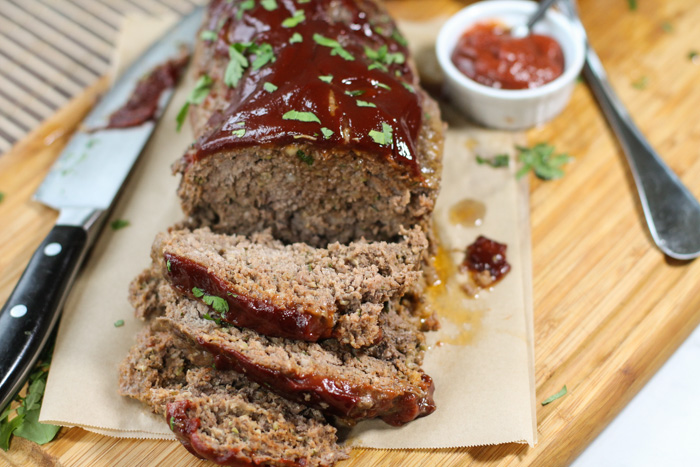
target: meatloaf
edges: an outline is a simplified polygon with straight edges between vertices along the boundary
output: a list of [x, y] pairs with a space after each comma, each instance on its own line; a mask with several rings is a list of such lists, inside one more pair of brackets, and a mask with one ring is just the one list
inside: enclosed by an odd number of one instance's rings
[[427, 240], [419, 228], [404, 232], [403, 242], [395, 243], [358, 241], [345, 245], [334, 243], [325, 248], [315, 248], [302, 243], [284, 245], [267, 234], [254, 235], [250, 239], [244, 236], [216, 234], [206, 228], [194, 230], [176, 230], [158, 235], [152, 249], [153, 266], [181, 293], [205, 302], [227, 323], [251, 329], [268, 336], [312, 341], [332, 337], [357, 348], [377, 343], [382, 336], [378, 321], [385, 302], [399, 298], [416, 285], [421, 275], [419, 268], [422, 256], [427, 247]]
[[444, 129], [437, 104], [422, 90], [404, 38], [382, 6], [373, 0], [330, 0], [259, 2], [215, 0], [210, 5], [193, 60], [200, 83], [190, 106], [190, 118], [197, 140], [173, 169], [183, 175], [178, 190], [184, 212], [198, 226], [209, 226], [217, 232], [249, 234], [271, 228], [274, 236], [286, 242], [303, 242], [316, 246], [359, 239], [390, 240], [397, 236], [401, 226], [427, 225], [439, 187]]
[[[178, 293], [163, 280], [157, 288], [158, 303], [155, 310], [136, 310], [137, 314], [156, 316], [176, 333], [188, 339], [214, 356], [217, 369], [232, 369], [288, 398], [322, 410], [338, 417], [351, 424], [358, 420], [378, 417], [393, 425], [400, 425], [433, 412], [435, 408], [432, 398], [433, 380], [420, 369], [425, 348], [424, 335], [404, 316], [407, 312], [400, 303], [388, 305], [385, 311], [380, 314], [380, 324], [384, 338], [377, 344], [360, 350], [340, 344], [335, 338], [316, 343], [290, 339], [265, 337], [254, 331], [227, 325], [205, 304]], [[146, 306], [154, 302], [134, 298], [133, 302]], [[135, 285], [132, 290], [148, 290], [153, 284], [141, 286]]]
[[154, 412], [164, 415], [170, 427], [184, 446], [195, 455], [224, 465], [247, 466], [328, 466], [348, 456], [348, 449], [338, 446], [335, 428], [327, 424], [319, 411], [285, 399], [249, 381], [243, 376], [232, 371], [218, 371], [211, 368], [211, 356], [195, 349], [172, 334], [148, 327], [139, 336], [137, 342], [120, 368], [120, 391], [122, 395], [133, 397], [149, 405]]

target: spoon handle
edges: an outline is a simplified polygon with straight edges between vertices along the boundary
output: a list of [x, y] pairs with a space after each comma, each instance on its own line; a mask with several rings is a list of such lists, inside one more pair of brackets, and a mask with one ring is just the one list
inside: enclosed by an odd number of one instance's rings
[[[700, 256], [700, 205], [674, 172], [662, 160], [634, 123], [629, 113], [614, 91], [608, 80], [601, 61], [588, 42], [586, 56], [583, 70], [583, 74], [606, 119], [616, 135], [629, 163], [636, 185], [648, 227], [655, 243], [664, 253], [673, 258], [687, 260]], [[583, 31], [583, 27], [570, 1], [560, 2], [570, 17]]]
[[556, 0], [540, 0], [538, 7], [534, 14], [528, 19], [527, 26], [529, 32], [535, 24], [543, 17], [546, 12], [552, 5]]

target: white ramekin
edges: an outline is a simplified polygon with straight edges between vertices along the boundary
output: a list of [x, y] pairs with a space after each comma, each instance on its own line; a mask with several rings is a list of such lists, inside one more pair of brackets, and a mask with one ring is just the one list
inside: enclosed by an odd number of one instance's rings
[[492, 88], [478, 83], [468, 78], [458, 70], [451, 60], [451, 56], [460, 36], [474, 24], [490, 20], [495, 20], [509, 26], [523, 25], [531, 13], [535, 11], [537, 4], [531, 1], [519, 0], [494, 0], [475, 3], [459, 11], [446, 22], [439, 33], [436, 45], [436, 53], [445, 77], [445, 93], [453, 104], [476, 122], [492, 128], [511, 130], [526, 129], [546, 122], [560, 113], [569, 101], [576, 80], [584, 63], [585, 47], [583, 33], [561, 14], [550, 9], [534, 28], [535, 32], [553, 37], [562, 46], [565, 62], [564, 73], [554, 80], [538, 88], [519, 90], [508, 90]]

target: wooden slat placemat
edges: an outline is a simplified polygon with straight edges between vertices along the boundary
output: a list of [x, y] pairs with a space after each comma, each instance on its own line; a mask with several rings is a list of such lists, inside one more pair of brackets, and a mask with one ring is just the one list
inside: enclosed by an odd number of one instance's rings
[[4, 153], [29, 132], [67, 103], [108, 71], [112, 50], [122, 16], [128, 14], [160, 15], [165, 14], [184, 15], [197, 4], [202, 4], [205, 0], [0, 0], [0, 154]]
[[[579, 84], [566, 111], [554, 121], [528, 134], [531, 143], [546, 141], [575, 157], [562, 180], [547, 182], [531, 179], [531, 214], [533, 249], [537, 400], [543, 400], [567, 384], [569, 394], [551, 404], [538, 407], [539, 444], [533, 448], [516, 444], [447, 450], [406, 451], [356, 450], [343, 466], [556, 466], [569, 464], [639, 390], [700, 322], [700, 261], [683, 263], [667, 260], [654, 246], [643, 222], [631, 176], [622, 155], [584, 84]], [[645, 0], [632, 12], [624, 0], [581, 0], [582, 18], [614, 85], [645, 134], [696, 196], [700, 197], [700, 133], [696, 127], [700, 116], [700, 65], [689, 58], [690, 52], [700, 48], [700, 4], [695, 0]], [[0, 212], [0, 303], [8, 296], [32, 252], [55, 221], [55, 213], [28, 200], [72, 130], [90, 106], [99, 88], [93, 88], [0, 158], [0, 190], [6, 194]], [[57, 440], [41, 447], [16, 437], [8, 454], [0, 451], [0, 465], [97, 465], [202, 465], [176, 443], [114, 439], [75, 429], [63, 429]], [[396, 15], [415, 19], [454, 10], [465, 3], [457, 0], [394, 0], [387, 3]], [[646, 76], [646, 86], [633, 86]]]

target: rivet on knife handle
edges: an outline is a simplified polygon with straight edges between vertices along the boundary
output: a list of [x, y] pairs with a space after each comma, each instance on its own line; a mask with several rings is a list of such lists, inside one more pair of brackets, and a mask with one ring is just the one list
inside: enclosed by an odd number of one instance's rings
[[27, 267], [8, 300], [0, 312], [0, 411], [4, 408], [19, 390], [39, 355], [56, 323], [61, 308], [87, 246], [87, 233], [82, 227], [68, 226], [55, 226], [33, 255]]

